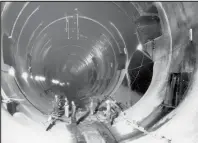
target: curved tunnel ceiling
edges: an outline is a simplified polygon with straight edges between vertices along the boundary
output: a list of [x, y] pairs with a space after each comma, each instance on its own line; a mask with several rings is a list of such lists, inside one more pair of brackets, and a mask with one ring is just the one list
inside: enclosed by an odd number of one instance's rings
[[[124, 54], [126, 58], [136, 50], [137, 40], [133, 18], [127, 14], [127, 9], [124, 10], [115, 3], [86, 2], [82, 3], [75, 2], [63, 3], [62, 2], [58, 3], [54, 2], [50, 3], [40, 2], [35, 3], [23, 3], [11, 4], [8, 8], [14, 10], [5, 12], [5, 17], [13, 17], [17, 16], [17, 19], [5, 19], [2, 24], [7, 36], [11, 36], [10, 40], [13, 41], [13, 53], [14, 58], [13, 62], [17, 72], [16, 78], [18, 83], [25, 94], [30, 101], [41, 110], [47, 113], [51, 106], [49, 101], [44, 98], [39, 99], [39, 95], [42, 94], [43, 90], [48, 89], [51, 87], [54, 92], [61, 92], [71, 100], [74, 100], [80, 107], [84, 107], [83, 101], [80, 101], [81, 97], [87, 96], [86, 100], [97, 93], [103, 95], [111, 91], [114, 87], [116, 82], [121, 78], [121, 72], [118, 68], [118, 59], [120, 54]], [[37, 75], [46, 77], [46, 81], [42, 83], [38, 83], [29, 78], [26, 81], [21, 78], [21, 74], [28, 71], [28, 67], [31, 67], [31, 73], [33, 77]], [[88, 72], [96, 70], [96, 75], [94, 83], [90, 83]], [[55, 85], [51, 82], [54, 79], [66, 84], [63, 87]], [[80, 91], [84, 91], [82, 92], [87, 95], [80, 95]], [[129, 11], [132, 7], [135, 10], [131, 4], [128, 8]], [[97, 87], [92, 91], [94, 85]], [[123, 25], [123, 20], [126, 23]]]
[[[97, 96], [102, 98], [106, 95], [113, 95], [120, 90], [120, 85], [127, 80], [128, 87], [133, 88], [140, 73], [140, 68], [145, 64], [154, 63], [152, 71], [153, 75], [151, 83], [143, 98], [133, 106], [124, 111], [116, 120], [114, 126], [105, 128], [103, 124], [98, 123], [94, 124], [92, 130], [102, 128], [108, 132], [111, 142], [133, 142], [135, 138], [143, 137], [139, 140], [146, 138], [156, 131], [158, 133], [161, 131], [168, 136], [160, 138], [169, 142], [170, 135], [166, 133], [182, 114], [182, 110], [189, 111], [187, 107], [195, 107], [197, 99], [190, 103], [194, 97], [196, 81], [192, 80], [189, 84], [185, 95], [190, 95], [172, 112], [165, 113], [164, 103], [168, 102], [169, 93], [164, 89], [169, 89], [168, 81], [172, 73], [178, 73], [182, 68], [183, 72], [191, 73], [193, 77], [197, 78], [196, 67], [197, 61], [196, 48], [189, 52], [192, 57], [190, 59], [187, 51], [189, 42], [188, 29], [193, 27], [196, 35], [196, 26], [198, 19], [194, 13], [196, 6], [189, 3], [175, 3], [173, 4], [157, 2], [153, 4], [150, 2], [141, 3], [101, 2], [51, 2], [49, 3], [41, 2], [7, 3], [2, 14], [2, 34], [1, 39], [5, 44], [8, 40], [10, 61], [8, 65], [13, 66], [16, 71], [16, 78], [12, 79], [3, 72], [3, 87], [9, 86], [9, 89], [4, 88], [3, 92], [7, 94], [12, 93], [18, 94], [19, 97], [25, 97], [31, 105], [30, 109], [32, 113], [27, 113], [37, 120], [37, 116], [33, 117], [33, 112], [38, 112], [33, 110], [32, 105], [44, 114], [48, 114], [52, 109], [52, 102], [54, 98], [54, 94], [61, 94], [68, 97], [70, 101], [74, 100], [79, 107], [84, 108], [89, 101], [89, 97]], [[188, 67], [188, 58], [195, 62]], [[175, 140], [179, 140], [177, 136], [174, 131], [174, 135]], [[46, 94], [49, 89], [54, 93]], [[133, 73], [129, 70], [139, 69]], [[189, 7], [193, 8], [192, 12], [189, 12]], [[6, 80], [9, 80], [9, 85], [6, 84]], [[180, 67], [183, 60], [183, 68]], [[15, 89], [18, 85], [19, 91]], [[183, 11], [179, 8], [183, 6]], [[41, 77], [45, 78], [42, 82]], [[187, 122], [186, 118], [182, 121]], [[138, 45], [141, 41], [142, 45]], [[167, 122], [171, 124], [167, 126]], [[128, 124], [132, 124], [132, 128]], [[156, 139], [158, 135], [154, 135]]]

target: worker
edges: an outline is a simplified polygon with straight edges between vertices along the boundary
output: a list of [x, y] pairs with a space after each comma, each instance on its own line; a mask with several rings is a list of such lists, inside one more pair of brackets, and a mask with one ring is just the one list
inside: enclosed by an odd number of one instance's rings
[[55, 103], [58, 103], [60, 100], [60, 96], [56, 94], [55, 97]]
[[116, 101], [108, 100], [106, 100], [106, 109], [105, 114], [107, 118], [108, 119], [110, 124], [113, 125], [115, 118], [119, 117], [118, 116], [118, 112], [119, 114], [118, 110], [115, 110], [119, 107], [116, 106]]
[[60, 117], [62, 117], [65, 113], [65, 112], [64, 109], [65, 111], [64, 105], [65, 103], [63, 102], [65, 102], [62, 98], [61, 100], [62, 97], [61, 96], [56, 94], [55, 97], [54, 105], [53, 109], [53, 113], [56, 114]]
[[69, 117], [69, 103], [67, 98], [65, 98], [65, 106], [64, 104], [65, 111], [65, 115], [68, 119]]
[[93, 98], [91, 98], [90, 107], [90, 111], [91, 115], [93, 115], [95, 111]]
[[118, 117], [119, 113], [116, 109], [116, 107], [115, 107], [113, 108], [112, 108], [110, 116], [110, 120], [109, 118], [110, 122], [110, 124], [113, 125], [116, 118]]
[[58, 122], [58, 120], [63, 122], [64, 120], [60, 118], [64, 115], [65, 111], [63, 110], [65, 109], [64, 106], [63, 102], [62, 104], [61, 96], [57, 94], [56, 93], [55, 98], [54, 105], [52, 113], [49, 117], [47, 122], [49, 122], [49, 124], [46, 130], [47, 131], [51, 129], [56, 123], [57, 120]]
[[71, 122], [71, 123], [76, 124], [77, 124], [76, 115], [76, 106], [73, 100], [71, 103], [72, 109]]
[[90, 107], [90, 111], [91, 115], [92, 115], [96, 114], [100, 105], [99, 99], [94, 97], [91, 98]]
[[110, 100], [107, 100], [106, 103], [106, 116], [109, 117], [110, 117], [111, 111], [111, 107], [112, 105]]

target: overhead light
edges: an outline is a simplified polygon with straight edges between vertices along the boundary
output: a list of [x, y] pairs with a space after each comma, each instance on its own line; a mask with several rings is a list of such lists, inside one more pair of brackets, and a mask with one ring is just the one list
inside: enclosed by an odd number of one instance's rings
[[27, 72], [23, 72], [22, 74], [22, 78], [26, 80], [27, 80], [28, 77], [28, 73]]
[[45, 81], [47, 79], [45, 77], [41, 76], [39, 76], [39, 80], [41, 81]]
[[39, 76], [35, 76], [35, 80], [38, 81], [39, 80]]
[[52, 78], [52, 83], [57, 84], [61, 83], [60, 82], [60, 81], [53, 79]]
[[60, 83], [60, 86], [64, 86], [66, 84], [64, 83]]
[[68, 87], [70, 84], [68, 81], [67, 83]]
[[12, 67], [10, 67], [8, 71], [8, 74], [12, 76], [15, 76], [15, 69]]
[[150, 59], [152, 60], [152, 59], [149, 53], [145, 50], [143, 50], [143, 45], [141, 43], [137, 45], [137, 50], [141, 51], [142, 53]]
[[142, 51], [143, 49], [143, 48], [142, 44], [138, 44], [137, 49], [137, 50]]
[[189, 36], [191, 42], [193, 39], [192, 29], [189, 30]]
[[35, 80], [38, 81], [45, 81], [47, 79], [45, 77], [41, 76], [35, 76]]

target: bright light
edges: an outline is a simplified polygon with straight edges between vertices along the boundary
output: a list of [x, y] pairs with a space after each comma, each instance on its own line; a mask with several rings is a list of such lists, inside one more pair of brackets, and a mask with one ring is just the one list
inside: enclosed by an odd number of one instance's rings
[[28, 73], [24, 72], [22, 74], [22, 78], [26, 80], [27, 80], [28, 76]]
[[128, 49], [124, 48], [124, 53], [127, 54], [127, 50]]
[[41, 76], [39, 76], [39, 80], [41, 81], [45, 81], [47, 79], [45, 77]]
[[67, 83], [68, 87], [70, 84], [68, 81]]
[[99, 57], [103, 56], [102, 55], [101, 51], [100, 51], [98, 46], [96, 46], [95, 51], [96, 55]]
[[35, 76], [35, 80], [38, 81], [45, 81], [47, 79], [45, 77], [41, 76]]
[[193, 39], [192, 29], [190, 29], [189, 32], [190, 41], [194, 40]]
[[31, 74], [30, 78], [33, 79], [33, 76]]
[[57, 84], [61, 83], [60, 82], [60, 81], [53, 79], [52, 78], [52, 83]]
[[35, 80], [38, 81], [39, 80], [39, 76], [35, 76]]
[[142, 51], [143, 49], [143, 48], [142, 44], [138, 44], [137, 49], [137, 50]]
[[8, 74], [12, 76], [15, 76], [15, 70], [12, 66], [8, 71]]
[[94, 55], [90, 54], [86, 57], [87, 63], [88, 61], [88, 64], [92, 62], [92, 58], [93, 56]]
[[64, 83], [60, 83], [60, 86], [64, 86], [66, 84]]

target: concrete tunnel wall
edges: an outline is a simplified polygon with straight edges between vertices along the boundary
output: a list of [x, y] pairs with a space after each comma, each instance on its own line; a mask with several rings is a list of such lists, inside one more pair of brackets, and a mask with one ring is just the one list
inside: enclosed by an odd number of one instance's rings
[[[195, 11], [197, 5], [193, 3], [170, 3], [172, 4], [166, 3], [162, 3], [164, 9], [168, 18], [168, 22], [170, 26], [173, 43], [172, 47], [173, 51], [172, 58], [176, 58], [171, 60], [171, 66], [172, 65], [169, 72], [174, 72], [175, 65], [177, 68], [177, 65], [178, 61], [182, 61], [179, 59], [181, 55], [182, 54], [181, 49], [185, 48], [189, 42], [187, 42], [189, 38], [188, 33], [188, 29], [191, 28], [193, 29], [193, 37], [197, 37], [197, 29], [192, 27], [196, 27], [198, 19], [197, 16], [194, 15], [190, 12]], [[172, 131], [171, 126], [170, 128], [166, 127], [165, 128], [166, 124], [164, 126], [165, 129], [163, 133], [163, 131], [159, 133], [160, 135], [164, 134], [164, 133], [166, 129], [166, 134], [168, 134], [168, 138], [172, 138], [173, 142], [189, 142], [196, 141], [197, 139], [197, 133], [196, 135], [197, 130], [196, 126], [197, 126], [195, 122], [192, 123], [194, 124], [190, 124], [190, 125], [186, 123], [188, 127], [184, 126], [180, 132], [178, 129], [175, 125], [170, 123], [175, 130], [176, 131]], [[188, 95], [195, 99], [194, 100], [195, 104], [197, 104], [197, 102], [196, 97], [192, 97], [196, 95], [197, 88], [196, 83], [193, 85], [189, 85], [193, 87], [191, 92], [191, 87], [187, 88], [189, 89], [186, 100], [179, 107], [170, 114], [170, 116], [166, 117], [162, 122], [166, 123], [173, 118], [177, 115], [177, 111], [180, 110], [180, 116], [178, 112], [178, 114], [181, 118], [177, 118], [177, 117], [175, 119], [178, 119], [178, 124], [180, 123], [184, 124], [181, 122], [183, 121], [182, 116], [183, 115], [185, 120], [185, 114], [184, 112], [182, 115], [182, 109], [188, 108], [185, 102], [187, 99], [190, 103], [190, 99], [188, 99]], [[187, 139], [187, 136], [185, 136], [185, 128], [191, 129], [191, 131], [192, 135], [188, 134], [190, 138], [194, 139], [193, 140]], [[181, 10], [179, 6], [177, 5], [183, 5], [183, 6], [186, 11], [181, 11], [183, 12], [187, 12], [184, 14], [179, 12], [177, 12]], [[177, 30], [180, 28], [176, 28], [173, 26], [182, 24], [185, 23], [187, 24], [183, 27], [179, 27], [181, 28], [181, 30]], [[137, 142], [143, 142], [145, 138], [149, 141], [150, 137], [148, 134], [148, 136], [142, 139], [137, 140]], [[194, 109], [192, 105], [192, 112], [196, 117], [197, 113], [196, 107], [194, 107]], [[183, 21], [179, 18], [183, 16], [184, 15], [186, 15], [188, 22], [187, 21]], [[187, 118], [196, 119], [194, 117], [190, 117], [190, 113], [191, 111], [189, 111], [185, 113], [188, 115], [189, 115]], [[163, 95], [163, 92], [160, 91], [159, 93], [158, 91], [158, 95]], [[192, 84], [194, 81], [193, 79], [197, 80], [194, 78], [192, 78]], [[132, 106], [131, 110], [133, 111], [134, 109]], [[154, 133], [158, 134], [158, 131], [158, 130]], [[198, 41], [194, 40], [195, 44], [196, 43]], [[196, 73], [195, 72], [194, 77], [196, 77]], [[163, 90], [166, 86], [165, 86], [161, 89]], [[177, 22], [175, 22], [175, 19], [177, 19]], [[155, 108], [153, 108], [153, 111], [155, 111]], [[186, 9], [191, 9], [189, 11]], [[129, 114], [129, 118], [130, 116], [132, 114]], [[174, 11], [174, 15], [173, 13], [172, 11]], [[197, 45], [195, 48], [197, 49]], [[177, 133], [178, 131], [179, 133], [178, 132], [178, 136]], [[196, 54], [197, 56], [197, 51]], [[154, 102], [149, 102], [152, 103]], [[152, 128], [151, 131], [152, 133]], [[183, 141], [181, 140], [184, 139]]]
[[[181, 8], [175, 2], [174, 4], [164, 3], [157, 2], [156, 5], [158, 9], [159, 13], [161, 13], [160, 17], [163, 22], [162, 24], [164, 29], [163, 38], [157, 41], [157, 47], [155, 52], [157, 57], [154, 56], [155, 61], [154, 69], [154, 73], [152, 82], [148, 90], [144, 96], [137, 104], [126, 111], [126, 119], [133, 121], [138, 121], [144, 128], [148, 125], [151, 120], [149, 120], [144, 123], [146, 118], [156, 110], [161, 103], [165, 95], [165, 91], [164, 87], [166, 87], [168, 75], [175, 63], [170, 59], [175, 58], [176, 53], [175, 55], [170, 54], [175, 47], [182, 45], [181, 42], [184, 42], [186, 40], [176, 41], [176, 40], [181, 33], [175, 27], [176, 24], [175, 19], [175, 15], [172, 14], [171, 9], [175, 9], [174, 10], [177, 16]], [[190, 128], [189, 122], [193, 121], [193, 125], [191, 124], [192, 129], [194, 124], [197, 128], [196, 122], [193, 119], [197, 119], [197, 101], [195, 97], [197, 90], [197, 85], [196, 81], [198, 80], [198, 74], [196, 70], [190, 89], [187, 97], [184, 101], [177, 109], [165, 118], [173, 118], [169, 116], [177, 115], [168, 123], [155, 132], [157, 133], [169, 136], [166, 138], [171, 138], [177, 142], [182, 141], [181, 136], [188, 132], [182, 132], [187, 128]], [[189, 27], [196, 27], [193, 29], [195, 38], [197, 34], [197, 18], [195, 14], [197, 12], [192, 13], [196, 10], [197, 5], [181, 3], [179, 4], [183, 5], [187, 10], [190, 6], [191, 11], [186, 13], [188, 21], [190, 18], [190, 22], [183, 21], [186, 23], [190, 23], [186, 28], [185, 25], [181, 31], [185, 31], [186, 35], [184, 35], [184, 39], [188, 39], [187, 32]], [[178, 132], [178, 128], [175, 127], [176, 123], [181, 123], [184, 122], [188, 125], [186, 128], [181, 128], [180, 134], [175, 134]], [[118, 129], [119, 124], [124, 125], [128, 128], [132, 128], [130, 126], [124, 123], [121, 116], [115, 126], [113, 130]], [[189, 136], [194, 140], [197, 138], [193, 138], [197, 130], [198, 129], [194, 128]], [[147, 140], [152, 140], [147, 136], [139, 139], [139, 142]], [[157, 59], [164, 55], [169, 55], [164, 58], [160, 61]], [[183, 118], [183, 114], [189, 114], [188, 118]], [[175, 131], [170, 132], [170, 128], [172, 130], [174, 127]], [[161, 69], [167, 69], [162, 72], [161, 73]], [[182, 142], [188, 141], [192, 141], [187, 139]], [[161, 47], [162, 44], [166, 47]], [[138, 142], [138, 140], [134, 141], [133, 142]], [[184, 15], [181, 12], [180, 15]], [[179, 22], [179, 18], [176, 20]], [[161, 40], [165, 38], [167, 40]], [[176, 54], [179, 55], [179, 52]]]
[[[7, 18], [6, 20], [6, 16], [9, 17], [9, 16], [13, 17], [14, 15], [9, 10], [5, 9], [4, 14], [4, 21], [2, 24], [5, 35], [9, 36], [13, 30], [13, 34], [11, 38], [11, 42], [18, 48], [14, 51], [20, 55], [21, 56], [14, 56], [13, 62], [15, 61], [16, 66], [18, 73], [26, 71], [26, 60], [22, 60], [27, 58], [24, 57], [24, 52], [25, 45], [23, 44], [27, 43], [26, 36], [22, 34], [27, 33], [25, 34], [29, 33], [29, 37], [32, 29], [33, 30], [32, 36], [35, 38], [36, 34], [40, 34], [36, 31], [32, 28], [31, 23], [40, 20], [40, 16], [36, 19], [34, 19], [37, 16], [36, 13], [40, 7], [36, 7], [36, 3], [33, 4], [29, 6], [30, 7], [30, 11], [28, 11], [24, 8], [28, 6], [29, 5], [24, 5], [24, 7], [22, 7], [21, 3], [17, 3], [18, 6], [23, 8], [21, 11], [18, 8], [18, 12], [21, 12], [22, 19], [20, 16], [16, 24], [16, 28], [12, 26], [12, 23], [15, 23], [14, 18], [10, 23]], [[107, 23], [111, 30], [110, 32], [112, 32], [115, 39], [117, 44], [119, 40], [119, 47], [116, 46], [114, 41], [113, 49], [114, 53], [112, 52], [110, 47], [109, 46], [108, 50], [104, 51], [110, 58], [108, 59], [107, 57], [101, 60], [104, 64], [109, 63], [106, 61], [110, 59], [114, 62], [113, 66], [113, 70], [107, 70], [107, 68], [110, 69], [110, 67], [106, 66], [107, 67], [101, 66], [100, 67], [98, 73], [100, 74], [99, 78], [93, 85], [93, 89], [94, 91], [90, 91], [89, 95], [96, 94], [95, 92], [96, 90], [98, 95], [99, 94], [105, 94], [103, 95], [110, 94], [114, 91], [114, 88], [117, 88], [121, 82], [124, 76], [123, 72], [125, 71], [123, 69], [122, 71], [118, 70], [116, 72], [117, 63], [115, 63], [115, 60], [118, 59], [119, 52], [123, 54], [125, 46], [122, 40], [122, 37], [119, 36], [119, 31], [117, 31], [114, 27], [112, 21], [116, 19], [114, 16], [111, 23], [111, 21]], [[37, 95], [36, 90], [41, 91], [38, 89], [32, 88], [34, 87], [30, 81], [28, 81], [28, 84], [25, 83], [17, 76], [16, 80], [19, 85], [24, 85], [22, 86], [25, 94], [26, 93], [27, 93], [31, 95]], [[41, 100], [34, 101], [35, 107], [36, 106], [41, 106], [39, 110], [48, 110], [45, 108], [49, 108], [49, 106], [43, 107], [48, 104], [46, 103], [42, 105], [43, 99], [39, 99]], [[41, 37], [40, 41], [36, 39], [37, 44], [33, 44], [33, 46], [35, 46], [37, 50], [33, 50], [37, 53], [40, 47], [39, 45], [43, 42]], [[46, 31], [51, 25], [54, 29], [53, 24], [54, 24], [60, 20], [64, 21], [64, 17], [57, 20], [56, 20], [45, 27]], [[38, 62], [39, 58], [38, 59], [38, 54], [34, 54], [37, 58], [37, 62], [34, 60], [39, 68], [39, 65], [41, 68], [41, 61], [40, 63]], [[110, 83], [105, 87], [103, 86], [108, 78], [110, 78]], [[23, 10], [30, 14], [27, 20], [24, 19], [28, 16], [25, 16]], [[35, 97], [26, 95], [28, 99], [33, 101]], [[126, 60], [128, 59], [128, 55], [127, 50], [125, 50], [126, 52]], [[104, 77], [105, 70], [109, 77]], [[114, 3], [110, 3], [110, 7], [114, 7]], [[43, 29], [40, 35], [44, 34], [45, 29]], [[50, 34], [54, 37], [53, 38], [57, 36], [52, 35], [51, 28], [50, 31], [49, 36]], [[35, 7], [36, 9], [33, 13], [29, 12], [34, 9]], [[13, 6], [14, 8], [13, 4], [10, 4], [7, 8], [11, 7]], [[61, 12], [65, 9], [59, 8], [61, 9], [57, 13], [61, 11]], [[76, 66], [82, 66], [78, 64], [80, 63], [76, 63]], [[128, 48], [129, 47], [134, 45], [128, 44]], [[126, 30], [126, 26], [121, 28]], [[86, 77], [81, 75], [79, 78]], [[133, 44], [135, 44], [137, 40], [133, 39], [135, 40]], [[32, 44], [30, 39], [30, 44], [28, 45], [32, 45]], [[78, 6], [78, 3], [73, 4]], [[99, 20], [104, 18], [99, 17]], [[42, 23], [37, 27], [42, 26]], [[84, 6], [81, 6], [82, 8], [87, 4], [84, 4]], [[20, 42], [24, 40], [26, 41], [26, 42]], [[17, 38], [18, 35], [21, 38]], [[83, 82], [83, 79], [79, 80]], [[100, 65], [105, 65], [101, 63]], [[47, 13], [42, 12], [44, 13], [43, 15]], [[84, 9], [85, 11], [86, 13], [86, 9]], [[31, 19], [32, 17], [34, 21]], [[99, 25], [103, 25], [101, 24], [99, 23]], [[14, 30], [11, 28], [15, 28]], [[133, 33], [133, 36], [135, 39], [134, 35]], [[129, 50], [128, 52], [130, 52], [130, 48]], [[109, 71], [111, 72], [109, 75]], [[71, 6], [73, 7], [72, 3]], [[86, 31], [86, 28], [82, 28], [85, 29]], [[116, 83], [119, 82], [119, 84]], [[48, 5], [51, 6], [53, 5]], [[110, 39], [111, 40], [114, 38]], [[110, 54], [109, 53], [110, 50]]]

